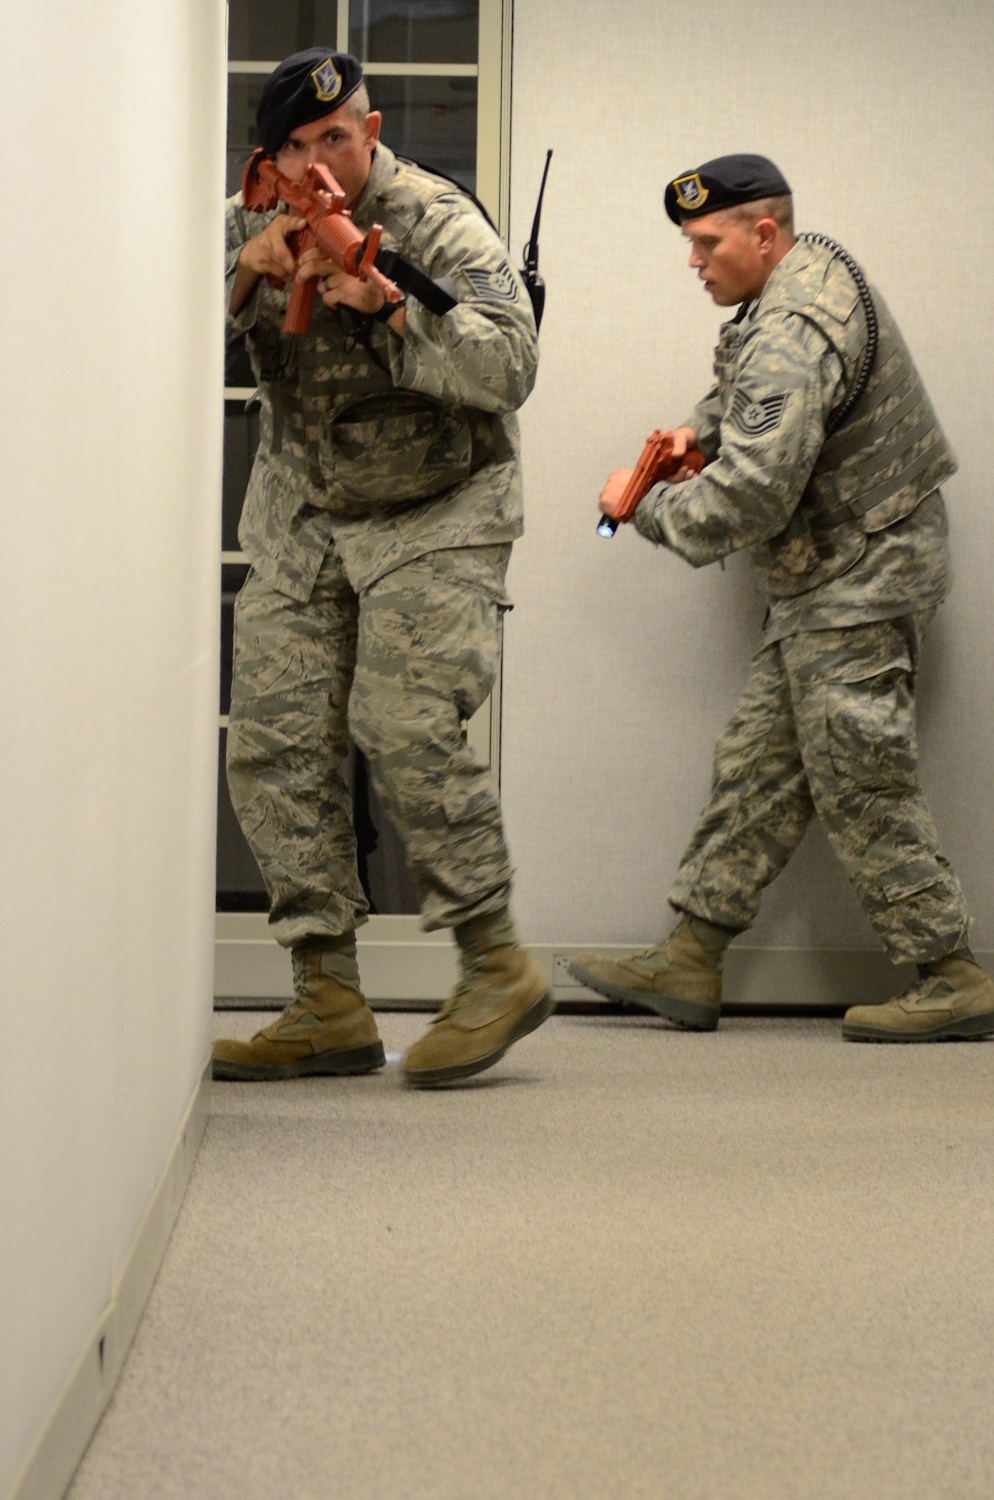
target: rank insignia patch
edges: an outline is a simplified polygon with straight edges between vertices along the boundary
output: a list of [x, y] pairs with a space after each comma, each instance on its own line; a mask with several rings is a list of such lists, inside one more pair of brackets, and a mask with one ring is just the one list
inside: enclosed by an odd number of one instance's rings
[[491, 272], [480, 269], [465, 270], [465, 274], [479, 296], [511, 302], [517, 300], [518, 296], [517, 282], [509, 265], [505, 262], [502, 266]]
[[693, 173], [672, 182], [678, 206], [686, 211], [695, 211], [703, 205], [709, 196], [709, 190], [703, 186], [700, 177], [697, 173]]
[[788, 397], [787, 393], [770, 396], [761, 400], [750, 402], [743, 392], [737, 392], [732, 402], [731, 413], [731, 421], [746, 437], [760, 437], [776, 429], [779, 425]]
[[336, 98], [342, 87], [342, 77], [329, 57], [312, 72], [311, 76], [314, 81], [316, 97], [319, 101], [330, 103]]

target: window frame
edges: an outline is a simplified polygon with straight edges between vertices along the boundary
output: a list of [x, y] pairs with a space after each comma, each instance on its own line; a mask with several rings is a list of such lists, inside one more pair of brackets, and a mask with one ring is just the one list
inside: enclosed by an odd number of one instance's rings
[[[513, 0], [478, 0], [478, 63], [363, 63], [364, 73], [369, 76], [418, 77], [476, 77], [477, 83], [476, 190], [506, 243], [509, 229], [510, 189], [510, 125]], [[478, 756], [487, 763], [499, 787], [500, 773], [502, 673], [499, 665], [493, 692], [467, 726], [467, 740]], [[228, 58], [227, 75], [269, 75], [281, 60], [251, 60]], [[349, 51], [349, 0], [338, 0], [336, 49]], [[224, 386], [224, 401], [247, 401], [253, 394], [252, 387]], [[246, 565], [249, 559], [241, 551], [223, 550], [220, 556], [221, 566]], [[219, 736], [227, 729], [228, 715], [219, 714]], [[256, 920], [265, 923], [264, 915], [256, 912]], [[384, 135], [389, 142], [389, 120]]]

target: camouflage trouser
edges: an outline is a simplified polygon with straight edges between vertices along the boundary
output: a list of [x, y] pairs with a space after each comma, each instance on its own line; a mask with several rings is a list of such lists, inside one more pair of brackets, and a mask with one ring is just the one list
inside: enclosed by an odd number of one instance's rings
[[233, 804], [270, 892], [272, 933], [285, 946], [313, 936], [342, 934], [367, 918], [368, 906], [358, 879], [350, 797], [344, 769], [350, 734], [367, 759], [374, 785], [405, 843], [411, 870], [420, 891], [425, 927], [447, 926], [506, 907], [511, 875], [495, 784], [465, 743], [461, 724], [483, 703], [496, 677], [509, 545], [437, 551], [388, 573], [357, 597], [332, 549], [326, 558], [309, 601], [302, 605], [249, 575], [236, 603], [234, 674], [228, 735], [228, 778]]
[[676, 908], [721, 925], [743, 930], [756, 918], [762, 891], [784, 868], [814, 816], [818, 817], [872, 925], [894, 960], [924, 962], [967, 942], [968, 915], [958, 878], [938, 850], [937, 834], [918, 780], [913, 684], [921, 641], [933, 611], [919, 615], [854, 627], [797, 634], [758, 651], [741, 703], [716, 746], [712, 792], [681, 865], [669, 899]]

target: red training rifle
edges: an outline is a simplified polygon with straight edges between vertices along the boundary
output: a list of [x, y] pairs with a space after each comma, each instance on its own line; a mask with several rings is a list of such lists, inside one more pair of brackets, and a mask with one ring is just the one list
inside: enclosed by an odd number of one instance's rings
[[[305, 227], [288, 236], [287, 243], [296, 260], [314, 246], [348, 274], [373, 283], [390, 303], [402, 301], [402, 291], [374, 265], [383, 230], [375, 223], [365, 235], [355, 224], [345, 204], [345, 193], [333, 174], [322, 164], [310, 162], [301, 181], [293, 181], [280, 172], [274, 161], [258, 148], [246, 163], [242, 185], [244, 207], [257, 212], [268, 212], [284, 202], [292, 213], [305, 220]], [[317, 277], [293, 285], [283, 327], [284, 334], [301, 334], [307, 332], [317, 285]], [[284, 286], [286, 281], [272, 275], [267, 278], [276, 289]]]

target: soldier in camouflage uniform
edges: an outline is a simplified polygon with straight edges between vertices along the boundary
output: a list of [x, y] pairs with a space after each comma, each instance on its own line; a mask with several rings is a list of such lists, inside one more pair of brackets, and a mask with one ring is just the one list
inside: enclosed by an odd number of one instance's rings
[[[234, 671], [228, 738], [228, 774], [233, 803], [270, 892], [272, 934], [292, 951], [296, 999], [282, 1016], [248, 1043], [226, 1040], [215, 1044], [215, 1077], [253, 1079], [364, 1072], [383, 1065], [384, 1050], [360, 988], [354, 929], [366, 919], [344, 762], [350, 736], [366, 756], [376, 789], [404, 839], [428, 928], [453, 927], [461, 956], [463, 979], [428, 1031], [406, 1054], [403, 1074], [415, 1085], [443, 1084], [485, 1069], [549, 1014], [552, 1005], [540, 967], [518, 944], [509, 910], [510, 868], [495, 786], [466, 744], [462, 725], [484, 701], [496, 678], [509, 548], [523, 528], [517, 409], [532, 389], [537, 358], [536, 329], [528, 297], [497, 236], [471, 199], [451, 183], [398, 158], [381, 144], [357, 60], [318, 48], [289, 57], [269, 78], [257, 113], [263, 148], [284, 175], [300, 181], [313, 160], [337, 176], [357, 226], [383, 225], [383, 244], [448, 289], [458, 304], [441, 316], [412, 299], [395, 307], [373, 283], [349, 276], [315, 248], [296, 260], [287, 239], [303, 222], [286, 212], [250, 213], [238, 194], [227, 206], [228, 336], [246, 340], [259, 386], [261, 437], [238, 536], [253, 566], [236, 605]], [[289, 290], [275, 290], [266, 278], [319, 280], [310, 330], [301, 337], [281, 333]]]
[[[812, 819], [817, 815], [874, 929], [894, 959], [918, 964], [919, 983], [884, 1005], [849, 1008], [842, 1032], [852, 1040], [919, 1041], [994, 1033], [994, 987], [967, 947], [970, 922], [960, 883], [943, 854], [918, 780], [914, 687], [923, 635], [948, 586], [947, 523], [939, 486], [956, 466], [903, 340], [879, 293], [860, 296], [858, 269], [838, 247], [818, 236], [794, 238], [790, 189], [775, 165], [760, 156], [719, 157], [671, 182], [666, 207], [692, 244], [690, 261], [717, 304], [740, 308], [721, 331], [712, 390], [673, 437], [676, 454], [696, 445], [708, 462], [698, 477], [687, 468], [641, 500], [633, 520], [640, 534], [700, 567], [746, 548], [756, 566], [769, 608], [745, 695], [716, 747], [712, 791], [668, 897], [682, 917], [669, 940], [619, 959], [582, 953], [571, 967], [580, 981], [611, 997], [646, 1005], [678, 1025], [711, 1030], [719, 1024], [722, 956], [729, 941], [754, 921], [763, 890], [786, 865]], [[612, 515], [630, 473], [618, 470], [604, 487], [601, 509]], [[879, 346], [860, 396], [871, 316], [879, 323]]]

